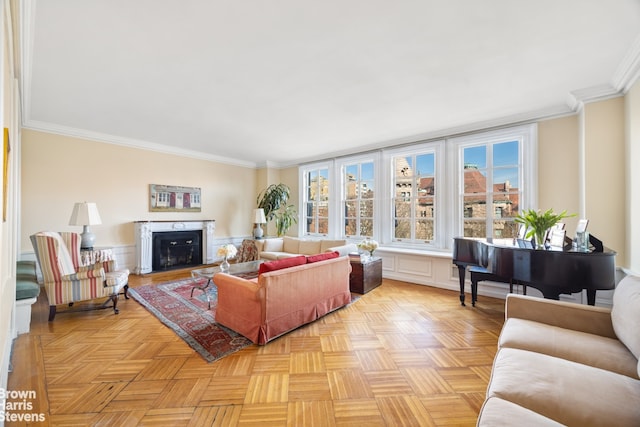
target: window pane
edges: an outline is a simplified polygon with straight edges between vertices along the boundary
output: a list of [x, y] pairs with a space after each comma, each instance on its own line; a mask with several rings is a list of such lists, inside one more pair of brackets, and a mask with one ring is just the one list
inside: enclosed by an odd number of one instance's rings
[[411, 224], [410, 220], [395, 220], [395, 238], [402, 239], [411, 239]]
[[518, 233], [519, 228], [519, 224], [512, 221], [503, 221], [497, 220], [493, 222], [493, 237], [498, 238], [516, 238]]
[[493, 198], [493, 202], [494, 214], [496, 218], [513, 218], [519, 214], [518, 208], [519, 204], [519, 193], [494, 193]]
[[411, 213], [411, 204], [410, 202], [403, 199], [404, 200], [396, 200], [395, 205], [395, 216], [401, 218], [406, 218], [410, 217]]
[[433, 153], [420, 155], [416, 157], [416, 175], [425, 176], [433, 176], [435, 171], [434, 160], [435, 162], [435, 155]]
[[480, 238], [486, 237], [486, 222], [482, 221], [465, 220], [463, 223], [464, 229], [464, 237], [482, 237]]
[[318, 231], [316, 232], [323, 234], [328, 234], [328, 219], [326, 218], [319, 218], [318, 221]]
[[305, 190], [304, 212], [305, 222], [304, 226], [305, 232], [310, 234], [319, 233], [326, 234], [328, 231], [328, 216], [329, 194], [329, 169], [318, 169], [305, 172], [307, 179], [307, 186]]
[[363, 236], [372, 237], [373, 235], [373, 220], [369, 218], [370, 219], [362, 219], [361, 222], [361, 226], [360, 235]]
[[362, 200], [360, 203], [360, 216], [365, 217], [372, 217], [373, 215], [373, 200], [369, 199], [367, 200]]
[[519, 144], [517, 140], [509, 142], [494, 144], [493, 149], [493, 163], [494, 167], [506, 166], [511, 165], [518, 165], [519, 161], [519, 156], [518, 152], [519, 148]]
[[434, 236], [433, 225], [433, 220], [417, 220], [416, 223], [416, 239], [427, 241], [432, 240]]
[[493, 175], [494, 191], [510, 191], [517, 190], [519, 186], [519, 170], [516, 166], [512, 168], [505, 168], [495, 169]]
[[464, 193], [486, 193], [487, 190], [486, 185], [486, 171], [481, 171], [474, 167], [465, 165], [464, 174]]
[[356, 235], [357, 231], [357, 223], [355, 219], [346, 219], [345, 222], [345, 235], [353, 236]]
[[402, 177], [412, 177], [413, 175], [412, 161], [411, 157], [398, 157], [394, 159], [395, 171], [396, 180], [398, 180]]
[[464, 196], [463, 201], [464, 218], [486, 218], [486, 199], [484, 195], [472, 195], [470, 196]]
[[434, 197], [421, 197], [418, 201], [416, 208], [416, 218], [433, 218], [434, 208]]
[[487, 163], [486, 154], [487, 147], [483, 145], [482, 146], [468, 147], [464, 149], [464, 168], [471, 167], [478, 169], [483, 169], [487, 167]]
[[357, 210], [358, 202], [356, 201], [350, 201], [345, 203], [345, 208], [346, 206], [345, 212], [345, 216], [353, 218], [357, 216]]

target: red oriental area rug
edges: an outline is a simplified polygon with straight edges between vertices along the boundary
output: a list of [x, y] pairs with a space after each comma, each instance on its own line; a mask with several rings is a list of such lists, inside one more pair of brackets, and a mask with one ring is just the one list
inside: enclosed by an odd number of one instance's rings
[[[129, 294], [184, 340], [206, 360], [212, 362], [252, 344], [250, 340], [239, 334], [216, 323], [215, 318], [215, 312], [217, 305], [217, 289], [214, 285], [210, 285], [206, 295], [200, 290], [196, 288], [191, 299], [191, 291], [194, 286], [205, 286], [207, 279], [185, 279], [154, 285], [147, 285], [129, 289]], [[207, 295], [211, 302], [211, 309], [207, 310], [208, 304]]]

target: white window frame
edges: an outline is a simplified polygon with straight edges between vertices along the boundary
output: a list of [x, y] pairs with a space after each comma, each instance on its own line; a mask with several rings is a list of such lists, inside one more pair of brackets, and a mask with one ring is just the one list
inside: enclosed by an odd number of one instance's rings
[[[398, 148], [389, 149], [384, 151], [384, 177], [386, 185], [382, 221], [383, 236], [382, 241], [387, 245], [393, 247], [423, 250], [435, 250], [445, 247], [448, 236], [447, 230], [448, 224], [446, 210], [448, 204], [448, 194], [445, 175], [446, 156], [445, 141], [440, 140], [418, 143]], [[392, 159], [401, 156], [409, 156], [433, 153], [435, 157], [435, 171], [434, 175], [436, 184], [434, 198], [435, 202], [434, 217], [434, 230], [435, 238], [428, 242], [413, 240], [395, 240], [394, 235], [394, 219], [392, 202], [394, 195], [395, 167]]]
[[[451, 178], [454, 185], [452, 193], [454, 196], [451, 208], [453, 224], [453, 237], [462, 236], [464, 231], [464, 217], [462, 197], [464, 190], [463, 172], [464, 166], [463, 149], [471, 146], [486, 145], [516, 140], [520, 142], [519, 159], [520, 174], [519, 179], [519, 186], [521, 190], [520, 211], [537, 206], [537, 124], [531, 124], [478, 133], [461, 137], [452, 138], [448, 140], [448, 169], [455, 172], [455, 176]], [[492, 230], [492, 223], [495, 213], [491, 210], [487, 210], [487, 231]], [[492, 188], [492, 182], [487, 182], [487, 188]], [[493, 165], [487, 164], [488, 168]]]
[[[299, 181], [301, 184], [299, 190], [299, 195], [300, 205], [299, 212], [298, 235], [305, 237], [321, 237], [334, 236], [336, 232], [336, 212], [335, 203], [336, 195], [339, 190], [336, 185], [335, 170], [335, 161], [322, 162], [304, 165], [299, 168]], [[327, 168], [328, 172], [329, 187], [328, 210], [328, 233], [309, 233], [306, 228], [307, 218], [306, 206], [308, 201], [306, 191], [308, 184], [307, 179], [310, 172], [315, 171]]]
[[336, 231], [339, 238], [358, 242], [366, 238], [365, 236], [355, 235], [346, 236], [344, 226], [346, 220], [346, 216], [343, 208], [343, 204], [346, 198], [345, 191], [346, 186], [345, 179], [345, 167], [357, 164], [360, 165], [364, 163], [373, 163], [374, 171], [374, 188], [375, 190], [373, 204], [374, 213], [373, 216], [373, 236], [370, 237], [375, 240], [380, 240], [379, 228], [381, 213], [381, 206], [380, 201], [382, 194], [382, 180], [381, 178], [384, 174], [380, 160], [380, 152], [371, 152], [366, 154], [344, 157], [336, 160], [336, 172], [339, 176], [336, 180], [340, 186], [339, 199], [336, 200], [339, 227]]

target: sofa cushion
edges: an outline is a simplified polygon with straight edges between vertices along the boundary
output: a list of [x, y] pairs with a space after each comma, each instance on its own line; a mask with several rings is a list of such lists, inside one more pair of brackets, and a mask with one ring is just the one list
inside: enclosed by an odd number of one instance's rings
[[268, 252], [282, 252], [283, 250], [283, 239], [281, 238], [270, 238], [272, 239], [268, 239], [264, 240], [263, 245], [261, 251]]
[[27, 299], [37, 297], [40, 293], [40, 287], [38, 283], [33, 280], [27, 279], [16, 279], [16, 300]]
[[306, 264], [306, 257], [302, 255], [298, 256], [271, 261], [260, 264], [259, 271], [259, 275], [267, 272], [274, 271], [295, 266]]
[[321, 253], [321, 240], [299, 240], [298, 253], [306, 255], [312, 255]]
[[300, 239], [286, 236], [283, 239], [283, 252], [293, 253], [295, 254], [299, 254], [299, 247]]
[[320, 241], [321, 243], [320, 251], [318, 252], [332, 252], [328, 249], [330, 248], [340, 246], [342, 246], [346, 244], [346, 240], [334, 240], [324, 239]]
[[640, 381], [627, 376], [582, 364], [530, 351], [507, 348], [501, 348], [495, 358], [490, 382], [487, 392], [487, 397], [498, 397], [528, 409], [565, 425], [588, 426], [614, 425], [619, 426], [640, 426], [640, 406], [629, 402], [640, 402]]
[[637, 360], [621, 342], [617, 339], [597, 335], [558, 327], [525, 319], [509, 318], [505, 323], [499, 338], [499, 348], [506, 347], [532, 351], [549, 355], [608, 370], [638, 379], [637, 366]]
[[495, 397], [490, 397], [484, 403], [477, 421], [477, 427], [486, 426], [496, 427], [501, 426], [513, 426], [516, 419], [519, 426], [550, 426], [559, 427], [563, 425], [550, 419], [530, 410], [506, 400]]
[[613, 327], [617, 336], [629, 349], [634, 354], [637, 359], [640, 359], [640, 335], [638, 332], [638, 325], [640, 325], [640, 277], [630, 275], [621, 280], [614, 292], [613, 301], [613, 305], [611, 314]]
[[335, 258], [339, 257], [339, 253], [337, 252], [325, 252], [327, 253], [323, 253], [314, 255], [310, 255], [306, 257], [307, 261], [307, 263], [312, 263]]

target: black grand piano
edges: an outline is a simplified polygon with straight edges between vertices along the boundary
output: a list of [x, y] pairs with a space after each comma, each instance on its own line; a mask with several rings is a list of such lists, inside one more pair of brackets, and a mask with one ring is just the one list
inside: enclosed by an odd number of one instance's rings
[[[474, 306], [477, 299], [477, 281], [482, 280], [492, 280], [511, 284], [516, 283], [535, 288], [541, 291], [545, 298], [559, 299], [559, 295], [580, 292], [584, 289], [587, 293], [588, 304], [595, 305], [596, 290], [609, 290], [615, 287], [615, 252], [603, 247], [599, 240], [591, 236], [592, 251], [580, 252], [566, 248], [551, 250], [536, 249], [520, 247], [511, 239], [454, 238], [453, 263], [458, 267], [460, 284], [460, 304], [465, 305], [464, 289], [466, 268], [470, 267], [472, 278], [472, 302]], [[475, 273], [479, 277], [473, 277]]]

